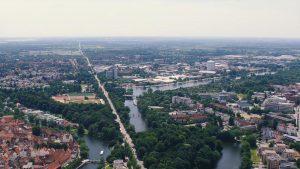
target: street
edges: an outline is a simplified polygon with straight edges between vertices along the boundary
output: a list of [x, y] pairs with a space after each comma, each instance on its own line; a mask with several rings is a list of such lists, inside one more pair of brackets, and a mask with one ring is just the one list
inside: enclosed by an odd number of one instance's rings
[[123, 140], [128, 144], [131, 149], [136, 160], [138, 164], [141, 168], [141, 169], [145, 169], [143, 162], [144, 161], [139, 160], [137, 156], [135, 146], [130, 136], [127, 132], [116, 110], [114, 105], [111, 100], [108, 93], [105, 88], [104, 85], [102, 85], [99, 79], [95, 73], [94, 74], [95, 70], [94, 70], [92, 65], [90, 62], [89, 58], [82, 53], [80, 42], [79, 45], [79, 49], [82, 55], [86, 60], [91, 70], [94, 75], [94, 77], [96, 80], [98, 84], [98, 85], [104, 94], [106, 98], [107, 99], [113, 114], [116, 115], [117, 118], [114, 120], [119, 124], [120, 128], [120, 131], [123, 137]]

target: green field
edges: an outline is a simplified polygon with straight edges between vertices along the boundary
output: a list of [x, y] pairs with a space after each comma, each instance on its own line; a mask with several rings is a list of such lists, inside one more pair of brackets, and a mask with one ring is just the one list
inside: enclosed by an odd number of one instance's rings
[[260, 162], [260, 158], [257, 154], [257, 149], [251, 149], [251, 159], [253, 162], [254, 163], [259, 163]]
[[239, 93], [241, 94], [237, 94], [238, 99], [240, 100], [244, 100], [248, 97], [246, 96], [248, 95], [244, 94]]
[[95, 94], [93, 93], [68, 93], [69, 96], [92, 96]]

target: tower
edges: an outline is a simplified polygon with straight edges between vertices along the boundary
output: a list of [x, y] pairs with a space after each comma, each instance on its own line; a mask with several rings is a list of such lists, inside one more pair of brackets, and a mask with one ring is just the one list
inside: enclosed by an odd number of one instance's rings
[[214, 71], [215, 69], [215, 62], [211, 60], [210, 59], [207, 63], [207, 70], [210, 71]]
[[300, 106], [297, 106], [295, 109], [295, 113], [296, 125], [298, 129], [298, 136], [300, 133]]

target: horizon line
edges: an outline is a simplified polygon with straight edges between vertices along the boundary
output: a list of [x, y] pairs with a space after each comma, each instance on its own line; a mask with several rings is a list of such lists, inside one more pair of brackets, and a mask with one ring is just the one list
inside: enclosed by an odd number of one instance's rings
[[289, 37], [279, 36], [275, 37], [265, 36], [8, 36], [6, 37], [0, 37], [0, 40], [7, 39], [53, 39], [59, 39], [63, 38], [67, 39], [86, 38], [90, 39], [103, 38], [129, 38], [127, 39], [134, 38], [139, 38], [158, 39], [164, 39], [162, 38], [169, 39], [281, 39], [296, 40], [300, 40], [300, 37]]

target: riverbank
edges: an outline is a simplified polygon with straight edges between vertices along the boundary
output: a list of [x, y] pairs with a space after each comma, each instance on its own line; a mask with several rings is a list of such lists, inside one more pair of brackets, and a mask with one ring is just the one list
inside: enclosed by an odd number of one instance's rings
[[[192, 80], [190, 81], [171, 83], [162, 85], [144, 86], [133, 86], [129, 88], [125, 88], [128, 90], [128, 89], [132, 89], [133, 96], [135, 97], [143, 95], [146, 91], [147, 93], [150, 88], [153, 91], [158, 91], [175, 90], [180, 88], [184, 88], [195, 87], [201, 85], [206, 85], [212, 82], [210, 81], [198, 81]], [[137, 133], [142, 132], [147, 130], [147, 125], [141, 114], [138, 109], [137, 105], [135, 104], [134, 104], [133, 100], [125, 100], [124, 105], [128, 107], [130, 110], [129, 114], [130, 118], [130, 124], [134, 126]]]
[[[143, 95], [148, 90], [144, 88], [133, 88], [133, 92], [137, 93], [136, 89], [141, 93], [134, 96], [140, 95], [138, 96], [142, 95], [148, 97], [147, 99], [143, 97], [139, 99], [139, 105], [145, 105], [140, 110], [145, 110], [144, 115], [149, 115], [153, 121], [157, 121], [157, 124], [151, 123], [155, 126], [155, 130], [151, 130], [152, 133], [156, 133], [151, 135], [147, 132], [138, 133], [136, 142], [141, 143], [136, 145], [138, 150], [143, 150], [144, 154], [143, 154], [145, 159], [151, 158], [152, 161], [155, 161], [161, 165], [158, 161], [158, 157], [152, 155], [152, 149], [147, 149], [147, 142], [144, 142], [146, 138], [151, 136], [152, 139], [157, 138], [159, 141], [160, 137], [160, 133], [164, 133], [164, 137], [166, 137], [165, 135], [176, 138], [178, 137], [178, 134], [171, 135], [174, 132], [169, 131], [165, 131], [170, 127], [166, 122], [165, 126], [157, 127], [159, 125], [165, 120], [158, 117], [156, 112], [151, 114], [151, 110], [143, 108], [150, 106], [151, 105], [167, 107], [172, 97], [171, 93], [170, 95], [161, 96], [165, 94], [161, 92], [155, 92]], [[238, 144], [224, 144], [222, 149], [217, 149], [219, 150], [215, 157], [209, 157], [210, 153], [206, 150], [208, 155], [202, 158], [213, 160], [215, 159], [211, 167], [215, 166], [215, 169], [238, 169], [241, 163], [240, 148]], [[163, 91], [168, 90], [174, 90], [180, 88], [176, 85], [171, 85], [166, 88], [166, 86], [162, 87], [154, 87], [154, 90], [159, 90]], [[175, 167], [180, 160], [185, 160], [186, 159], [185, 155], [184, 157], [180, 156], [181, 153], [177, 153], [176, 151], [172, 153], [175, 153], [179, 155], [177, 160], [179, 160], [174, 166]], [[156, 167], [154, 163], [145, 160], [145, 163], [147, 166]], [[165, 141], [158, 145], [166, 149], [173, 145], [169, 145], [165, 146]], [[199, 86], [199, 84], [195, 84], [191, 84], [182, 87], [194, 87]], [[176, 134], [181, 132], [180, 126], [176, 126], [178, 127], [172, 131], [177, 130]], [[184, 145], [194, 146], [188, 140]], [[201, 135], [201, 131], [195, 133], [195, 137]], [[160, 105], [161, 102], [167, 102], [163, 105]], [[200, 165], [209, 166], [210, 164], [202, 164]], [[185, 137], [185, 134], [181, 134], [182, 137]], [[222, 156], [217, 157], [217, 154], [222, 155]], [[165, 93], [169, 93], [173, 91], [169, 91]], [[136, 114], [136, 112], [132, 112], [132, 114]], [[130, 108], [131, 112], [134, 109]], [[139, 109], [134, 110], [139, 112]], [[159, 146], [154, 144], [154, 147]], [[192, 157], [188, 160], [191, 161]], [[135, 122], [135, 126], [139, 126], [136, 124]], [[192, 152], [193, 150], [188, 151]], [[185, 139], [189, 140], [188, 138]], [[159, 157], [160, 158], [164, 157]]]

